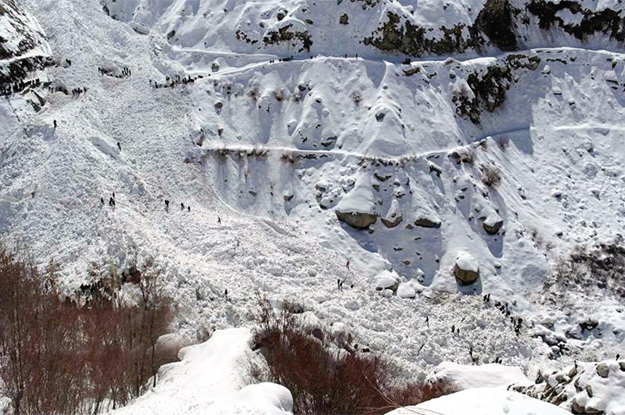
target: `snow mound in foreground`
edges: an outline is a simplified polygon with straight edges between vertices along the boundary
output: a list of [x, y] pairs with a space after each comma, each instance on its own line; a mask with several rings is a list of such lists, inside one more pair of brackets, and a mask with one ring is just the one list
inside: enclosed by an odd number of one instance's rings
[[291, 394], [285, 387], [270, 383], [263, 383], [241, 387], [243, 383], [242, 374], [250, 360], [251, 351], [248, 346], [251, 334], [248, 329], [239, 328], [216, 331], [208, 342], [183, 348], [179, 354], [180, 362], [161, 367], [159, 384], [132, 404], [113, 413], [117, 415], [127, 414], [138, 415], [158, 414], [163, 415], [235, 414], [274, 415], [286, 415], [291, 413], [293, 402]]
[[506, 386], [511, 384], [524, 385], [532, 384], [527, 378], [519, 367], [506, 366], [499, 364], [487, 364], [478, 366], [470, 365], [462, 365], [452, 362], [443, 362], [437, 366], [432, 373], [428, 376], [428, 380], [434, 382], [441, 380], [447, 383], [451, 382], [458, 390], [462, 390], [481, 387], [497, 387]]
[[416, 406], [403, 408], [390, 412], [389, 415], [437, 414], [452, 415], [498, 415], [502, 414], [513, 415], [570, 415], [570, 413], [558, 407], [518, 393], [494, 388], [475, 388], [448, 395], [422, 403]]

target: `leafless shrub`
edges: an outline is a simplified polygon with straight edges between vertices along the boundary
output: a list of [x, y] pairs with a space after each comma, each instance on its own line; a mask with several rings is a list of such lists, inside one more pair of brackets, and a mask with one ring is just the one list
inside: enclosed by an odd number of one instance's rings
[[492, 164], [483, 164], [480, 166], [481, 178], [482, 182], [487, 186], [491, 188], [497, 188], [501, 182], [501, 170], [496, 166]]
[[228, 158], [229, 154], [229, 152], [227, 148], [223, 147], [215, 150], [215, 153], [218, 159], [224, 160]]
[[281, 90], [276, 90], [278, 91], [274, 91], [273, 94], [276, 101], [281, 102], [283, 101], [285, 97], [284, 96], [284, 92]]
[[470, 164], [474, 164], [475, 158], [474, 152], [470, 149], [466, 148], [460, 148], [449, 153], [449, 157], [453, 160], [458, 164], [463, 163]]
[[258, 147], [254, 147], [248, 150], [247, 153], [248, 157], [262, 158], [266, 158], [268, 155], [269, 150], [265, 147], [264, 146], [260, 146]]
[[586, 290], [599, 289], [625, 300], [625, 248], [619, 240], [609, 243], [603, 243], [591, 249], [583, 246], [576, 247], [569, 256], [558, 261], [554, 268], [552, 277], [546, 284], [547, 288], [554, 286], [560, 291], [564, 290], [572, 292], [577, 292]]
[[259, 96], [259, 90], [257, 86], [253, 86], [248, 92], [248, 96], [254, 101], [257, 101]]
[[355, 91], [351, 93], [351, 98], [354, 103], [358, 105], [362, 100], [362, 94], [359, 92], [361, 91]]
[[285, 151], [281, 156], [280, 160], [291, 164], [295, 164], [297, 160], [297, 159], [296, 155], [293, 152], [289, 151]]
[[505, 136], [502, 136], [497, 139], [497, 143], [499, 147], [502, 151], [506, 151], [508, 149], [509, 145], [509, 138]]
[[49, 267], [43, 275], [26, 259], [4, 248], [0, 248], [0, 325], [0, 395], [10, 399], [14, 415], [31, 414], [95, 414], [127, 402], [147, 390], [149, 379], [154, 384], [158, 368], [163, 362], [153, 348], [157, 338], [165, 332], [173, 317], [173, 308], [162, 292], [158, 279], [158, 272], [148, 263], [142, 270], [142, 276], [136, 287], [138, 295], [135, 304], [119, 304], [116, 295], [111, 295], [112, 287], [118, 287], [121, 278], [112, 268], [100, 273], [95, 266], [90, 269], [91, 277], [99, 278], [78, 293], [78, 301], [64, 297], [57, 291], [54, 277], [55, 267]]
[[382, 414], [400, 406], [411, 405], [452, 392], [452, 388], [446, 384], [403, 384], [397, 380], [396, 371], [385, 359], [375, 353], [362, 353], [351, 347], [341, 347], [329, 343], [330, 335], [322, 332], [310, 334], [298, 324], [292, 307], [288, 304], [276, 313], [265, 299], [259, 299], [260, 312], [256, 318], [260, 326], [253, 339], [253, 349], [259, 350], [269, 365], [269, 374], [264, 374], [254, 369], [252, 375], [284, 385], [291, 391], [294, 399], [294, 413], [303, 414]]

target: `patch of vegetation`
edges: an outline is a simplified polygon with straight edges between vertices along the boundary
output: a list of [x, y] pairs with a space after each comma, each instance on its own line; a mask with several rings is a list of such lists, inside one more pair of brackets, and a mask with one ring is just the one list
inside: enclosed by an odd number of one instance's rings
[[[155, 384], [159, 366], [172, 360], [168, 357], [159, 355], [155, 346], [157, 338], [165, 333], [173, 317], [171, 302], [162, 293], [158, 271], [149, 263], [140, 270], [133, 268], [125, 279], [113, 270], [102, 270], [95, 266], [89, 274], [90, 282], [82, 285], [74, 297], [65, 295], [57, 288], [56, 274], [59, 268], [53, 263], [42, 273], [22, 255], [0, 247], [0, 357], [0, 396], [7, 398], [14, 415], [35, 414], [96, 414], [125, 404]], [[132, 284], [133, 301], [122, 301], [118, 294], [123, 283]]]
[[285, 386], [291, 391], [294, 401], [293, 413], [306, 415], [343, 414], [382, 414], [401, 406], [412, 405], [453, 392], [453, 388], [448, 383], [402, 383], [397, 376], [397, 370], [381, 356], [352, 344], [351, 336], [334, 337], [320, 328], [306, 329], [298, 323], [298, 316], [304, 309], [296, 304], [284, 303], [279, 311], [275, 311], [267, 300], [259, 299], [260, 313], [256, 316], [260, 326], [254, 337], [252, 348], [262, 354], [269, 366], [268, 374], [252, 369], [252, 376], [260, 381], [272, 381]]
[[267, 45], [276, 44], [284, 42], [290, 42], [293, 47], [297, 47], [297, 41], [301, 42], [302, 46], [297, 52], [302, 52], [305, 50], [309, 53], [313, 42], [310, 36], [307, 32], [296, 32], [288, 30], [292, 27], [292, 23], [284, 26], [276, 31], [275, 30], [268, 33], [263, 39], [264, 43]]
[[[406, 20], [403, 26], [399, 15], [388, 11], [387, 16], [388, 20], [369, 37], [364, 39], [364, 43], [385, 51], [398, 52], [412, 56], [419, 56], [425, 53], [446, 54], [461, 53], [469, 49], [481, 50], [484, 41], [477, 29], [460, 24], [448, 28], [444, 26], [439, 28], [443, 33], [442, 39], [427, 38], [425, 28], [413, 24], [410, 20]], [[468, 38], [464, 40], [463, 33], [465, 27], [469, 32]]]
[[621, 299], [625, 299], [625, 248], [621, 237], [613, 242], [600, 244], [592, 248], [581, 246], [576, 247], [567, 258], [561, 259], [555, 267], [552, 277], [545, 284], [546, 289], [555, 288], [559, 290], [574, 290], [570, 292], [588, 291], [594, 289], [604, 291]]
[[486, 186], [490, 188], [494, 188], [498, 187], [501, 182], [501, 170], [496, 165], [492, 164], [483, 164], [480, 166], [481, 180]]

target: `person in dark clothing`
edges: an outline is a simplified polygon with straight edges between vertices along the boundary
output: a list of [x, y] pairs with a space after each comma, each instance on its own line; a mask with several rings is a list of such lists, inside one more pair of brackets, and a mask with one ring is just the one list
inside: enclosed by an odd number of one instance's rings
[[101, 197], [100, 200], [101, 200], [101, 204], [104, 205], [105, 203], [104, 199]]
[[181, 202], [181, 210], [184, 210], [185, 206], [184, 207], [184, 203]]
[[122, 149], [121, 146], [120, 142], [117, 142], [117, 146], [118, 146], [120, 153]]
[[57, 121], [55, 120], [53, 120], [53, 125], [55, 130], [57, 127]]

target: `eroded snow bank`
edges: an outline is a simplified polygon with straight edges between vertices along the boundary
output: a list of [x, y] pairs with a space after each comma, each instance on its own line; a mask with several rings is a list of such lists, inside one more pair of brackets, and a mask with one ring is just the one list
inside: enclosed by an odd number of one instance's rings
[[112, 413], [116, 415], [153, 415], [179, 415], [222, 414], [287, 415], [291, 413], [293, 403], [291, 394], [285, 387], [271, 383], [264, 383], [244, 386], [244, 375], [251, 356], [251, 351], [248, 346], [251, 334], [248, 329], [237, 328], [217, 331], [207, 342], [182, 349], [179, 354], [181, 361], [162, 367], [160, 373], [160, 382], [155, 388], [130, 405]]

